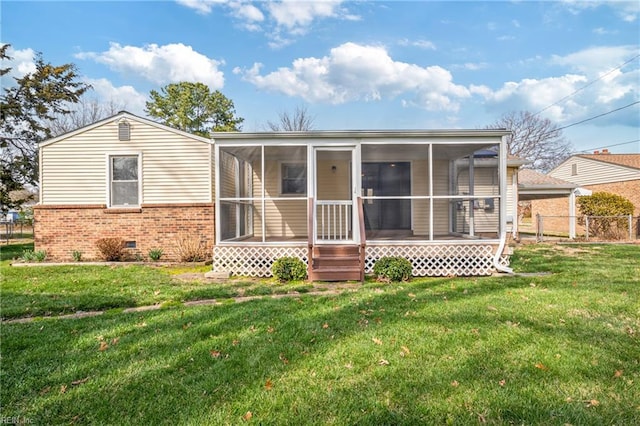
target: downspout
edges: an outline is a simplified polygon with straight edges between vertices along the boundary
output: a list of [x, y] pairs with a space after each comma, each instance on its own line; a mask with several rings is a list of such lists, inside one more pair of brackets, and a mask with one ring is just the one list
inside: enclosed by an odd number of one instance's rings
[[494, 266], [498, 272], [513, 274], [513, 270], [510, 268], [500, 264], [500, 259], [506, 243], [506, 200], [506, 180], [507, 176], [506, 171], [506, 162], [507, 158], [506, 149], [506, 136], [502, 136], [500, 144], [499, 157], [499, 168], [500, 204], [500, 209], [499, 213], [500, 219], [499, 231], [500, 235], [500, 241], [493, 260]]

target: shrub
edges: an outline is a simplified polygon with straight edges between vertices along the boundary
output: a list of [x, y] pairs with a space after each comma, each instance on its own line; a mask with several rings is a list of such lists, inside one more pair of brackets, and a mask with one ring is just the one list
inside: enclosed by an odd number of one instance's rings
[[24, 250], [22, 254], [21, 259], [26, 262], [31, 262], [35, 260], [35, 255], [33, 251], [34, 250], [26, 249], [28, 250]]
[[176, 253], [182, 262], [200, 262], [206, 260], [207, 256], [207, 248], [206, 243], [202, 241], [197, 237], [189, 235], [184, 235], [177, 238], [176, 243]]
[[47, 254], [45, 250], [39, 250], [34, 252], [34, 256], [36, 261], [38, 262], [42, 262], [46, 259], [47, 255]]
[[577, 204], [580, 212], [583, 216], [578, 219], [579, 224], [585, 225], [586, 221], [584, 216], [597, 216], [593, 218], [589, 217], [589, 233], [592, 235], [605, 238], [621, 238], [628, 224], [628, 219], [620, 217], [605, 217], [608, 216], [625, 216], [632, 215], [634, 211], [634, 206], [631, 201], [619, 195], [605, 192], [596, 192], [589, 196], [578, 197]]
[[378, 281], [390, 282], [409, 281], [412, 276], [412, 265], [407, 259], [400, 257], [381, 257], [375, 264], [373, 270]]
[[96, 245], [101, 254], [102, 258], [107, 261], [120, 261], [124, 259], [125, 253], [125, 241], [121, 238], [102, 238], [97, 241]]
[[47, 255], [46, 251], [42, 250], [35, 251], [31, 250], [27, 249], [29, 250], [24, 250], [21, 259], [27, 262], [41, 262], [45, 260], [47, 256]]
[[273, 276], [277, 278], [281, 282], [286, 282], [296, 280], [302, 280], [306, 278], [307, 273], [305, 264], [299, 258], [293, 257], [281, 257], [274, 262], [271, 268]]
[[161, 249], [151, 249], [148, 254], [149, 258], [153, 261], [159, 261], [163, 254], [163, 250]]
[[72, 256], [75, 262], [80, 262], [82, 258], [82, 252], [78, 250], [74, 250], [72, 253]]

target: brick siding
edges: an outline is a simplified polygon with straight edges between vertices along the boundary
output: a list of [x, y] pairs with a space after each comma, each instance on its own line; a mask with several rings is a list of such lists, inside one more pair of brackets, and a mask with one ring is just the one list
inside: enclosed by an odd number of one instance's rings
[[177, 240], [187, 236], [198, 239], [210, 249], [214, 243], [214, 207], [212, 203], [199, 203], [197, 204], [178, 204], [144, 205], [139, 209], [128, 210], [122, 209], [107, 209], [105, 205], [84, 205], [78, 206], [64, 205], [56, 206], [46, 205], [34, 206], [34, 228], [35, 250], [46, 250], [48, 259], [54, 261], [73, 261], [73, 250], [81, 251], [83, 260], [100, 260], [100, 254], [96, 246], [97, 240], [107, 237], [117, 237], [129, 241], [135, 241], [137, 248], [125, 249], [132, 260], [137, 255], [147, 258], [150, 249], [163, 249], [162, 261], [180, 261], [176, 250]]
[[[634, 205], [634, 216], [640, 216], [640, 180], [629, 181], [605, 184], [582, 186], [594, 192], [607, 192], [620, 195], [630, 200]], [[535, 227], [536, 214], [543, 216], [569, 216], [569, 197], [561, 198], [532, 201], [532, 218]], [[568, 233], [569, 229], [569, 223], [567, 218], [544, 217], [544, 232]], [[584, 227], [576, 226], [576, 231], [579, 236], [584, 233]], [[581, 215], [576, 206], [576, 215]]]

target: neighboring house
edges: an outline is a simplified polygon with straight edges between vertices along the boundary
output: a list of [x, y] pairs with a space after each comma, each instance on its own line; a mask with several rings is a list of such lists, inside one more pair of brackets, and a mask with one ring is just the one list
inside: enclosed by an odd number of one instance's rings
[[152, 248], [163, 248], [167, 260], [176, 260], [173, 249], [176, 238], [186, 233], [213, 247], [213, 272], [269, 277], [272, 263], [281, 256], [296, 256], [308, 264], [311, 280], [361, 279], [381, 256], [403, 256], [412, 262], [414, 275], [487, 275], [497, 270], [508, 271], [507, 232], [513, 232], [517, 200], [517, 162], [507, 161], [505, 130], [323, 131], [270, 133], [215, 133], [212, 140], [190, 135], [125, 112], [41, 144], [41, 200], [36, 209], [36, 249], [45, 249], [53, 259], [71, 260], [73, 250], [83, 251], [88, 259], [98, 257], [95, 242], [103, 236], [121, 237], [130, 243], [132, 253], [144, 255]]
[[[630, 200], [634, 205], [634, 216], [640, 215], [640, 154], [612, 154], [606, 150], [592, 154], [581, 154], [570, 157], [550, 172], [548, 176], [555, 179], [560, 179], [593, 192], [608, 192], [622, 196]], [[544, 217], [557, 216], [574, 216], [580, 212], [572, 214], [569, 209], [569, 204], [564, 200], [556, 199], [554, 200], [537, 200], [532, 203], [532, 216], [539, 214]], [[552, 226], [545, 221], [545, 231], [568, 232], [567, 227], [559, 224]]]

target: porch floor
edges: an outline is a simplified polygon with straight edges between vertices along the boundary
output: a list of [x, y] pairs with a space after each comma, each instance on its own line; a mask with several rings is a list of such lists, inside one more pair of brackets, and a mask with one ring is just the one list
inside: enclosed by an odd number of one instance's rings
[[[463, 241], [486, 240], [494, 240], [499, 238], [497, 235], [487, 236], [478, 235], [473, 237], [456, 234], [447, 234], [435, 235], [433, 240], [429, 239], [428, 235], [415, 235], [409, 230], [386, 230], [382, 231], [367, 231], [366, 236], [366, 242], [369, 243], [396, 241], [401, 242], [406, 241]], [[289, 236], [270, 236], [266, 238], [264, 242], [269, 243], [306, 243], [308, 240], [307, 235], [295, 237]], [[222, 243], [236, 243], [240, 244], [253, 243], [262, 243], [262, 237], [254, 236], [243, 239], [230, 241], [222, 241]]]

